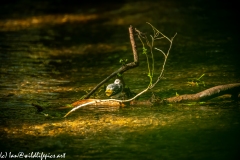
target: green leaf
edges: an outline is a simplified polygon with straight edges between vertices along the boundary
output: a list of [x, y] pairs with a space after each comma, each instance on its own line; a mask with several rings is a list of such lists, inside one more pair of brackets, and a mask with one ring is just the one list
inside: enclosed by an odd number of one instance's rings
[[143, 48], [143, 53], [141, 54], [147, 54], [147, 50], [144, 46]]
[[122, 75], [123, 74], [117, 73], [117, 74], [120, 78]]

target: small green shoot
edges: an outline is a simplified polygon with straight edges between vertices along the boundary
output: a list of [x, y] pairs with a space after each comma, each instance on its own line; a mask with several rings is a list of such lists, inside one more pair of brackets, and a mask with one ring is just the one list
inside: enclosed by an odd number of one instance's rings
[[121, 73], [117, 73], [117, 76], [120, 77], [123, 75]]
[[128, 60], [129, 59], [120, 59], [119, 62], [120, 64], [121, 62], [122, 66], [126, 65], [126, 64]]
[[71, 108], [75, 107], [71, 104], [67, 104], [66, 106], [70, 108]]

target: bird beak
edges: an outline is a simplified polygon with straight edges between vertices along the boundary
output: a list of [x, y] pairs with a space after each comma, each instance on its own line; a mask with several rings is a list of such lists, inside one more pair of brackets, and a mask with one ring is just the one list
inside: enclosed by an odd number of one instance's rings
[[112, 95], [113, 91], [108, 89], [105, 91], [105, 92], [108, 97], [110, 97]]

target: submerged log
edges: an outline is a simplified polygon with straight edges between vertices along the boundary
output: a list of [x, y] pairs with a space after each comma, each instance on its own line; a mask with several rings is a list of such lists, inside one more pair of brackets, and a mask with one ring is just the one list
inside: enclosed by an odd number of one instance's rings
[[238, 95], [240, 92], [240, 83], [236, 83], [232, 84], [229, 84], [216, 86], [203, 91], [195, 94], [188, 94], [172, 97], [165, 99], [164, 102], [169, 103], [187, 102], [192, 101], [206, 101], [213, 98], [226, 94], [231, 94], [233, 100], [237, 100], [238, 96]]
[[94, 105], [109, 106], [122, 106], [123, 108], [124, 104], [119, 102], [113, 101], [102, 101], [99, 99], [83, 99], [85, 100], [80, 100], [73, 103], [71, 105], [74, 107], [87, 103], [95, 102], [94, 103], [90, 105]]
[[101, 99], [82, 99], [84, 100], [80, 100], [75, 102], [71, 104], [66, 106], [60, 107], [57, 109], [65, 109], [72, 108], [83, 105], [88, 104], [90, 104], [90, 106], [109, 106], [124, 107], [125, 105], [126, 104], [114, 101], [101, 101]]

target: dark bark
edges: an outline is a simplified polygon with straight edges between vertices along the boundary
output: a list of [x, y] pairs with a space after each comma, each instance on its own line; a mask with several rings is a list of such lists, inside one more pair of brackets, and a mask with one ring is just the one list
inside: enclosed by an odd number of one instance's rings
[[195, 94], [187, 94], [178, 96], [165, 99], [164, 102], [169, 103], [187, 102], [192, 101], [206, 101], [213, 98], [226, 94], [231, 94], [233, 100], [237, 100], [238, 96], [238, 95], [240, 92], [240, 83], [236, 83], [232, 84], [229, 84], [216, 86], [203, 91]]

